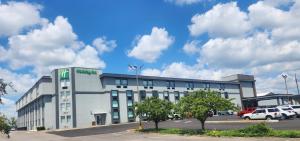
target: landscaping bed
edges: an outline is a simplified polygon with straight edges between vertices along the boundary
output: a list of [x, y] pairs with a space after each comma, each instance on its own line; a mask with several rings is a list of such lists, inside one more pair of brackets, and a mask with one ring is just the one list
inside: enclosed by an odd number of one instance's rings
[[157, 130], [156, 130], [152, 128], [148, 129], [138, 130], [139, 132], [148, 133], [156, 133], [167, 134], [188, 135], [204, 135], [218, 137], [226, 136], [229, 137], [273, 137], [294, 138], [300, 138], [300, 131], [298, 130], [275, 130], [271, 128], [264, 123], [258, 123], [260, 124], [252, 125], [242, 129], [226, 130], [201, 130], [189, 129], [169, 128], [161, 128]]

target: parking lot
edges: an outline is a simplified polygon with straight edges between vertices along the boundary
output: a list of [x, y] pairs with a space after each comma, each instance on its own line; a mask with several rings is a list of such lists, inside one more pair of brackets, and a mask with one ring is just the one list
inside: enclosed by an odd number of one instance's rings
[[[85, 136], [101, 134], [114, 133], [122, 132], [130, 129], [134, 129], [138, 127], [138, 123], [131, 123], [129, 124], [118, 125], [108, 126], [98, 127], [83, 129], [68, 130], [64, 131], [58, 131], [50, 132], [48, 133], [53, 134], [65, 137], [72, 137]], [[237, 129], [246, 127], [250, 125], [257, 124], [257, 121], [241, 122], [230, 123], [224, 122], [222, 121], [244, 121], [239, 118], [240, 117], [234, 116], [217, 116], [208, 119], [208, 124], [207, 122], [206, 124], [206, 128], [209, 129], [225, 130], [226, 129]], [[185, 119], [183, 120], [170, 120], [162, 122], [159, 123], [159, 127], [162, 128], [173, 128], [194, 129], [199, 129], [201, 128], [201, 124], [198, 120], [194, 119]], [[300, 118], [295, 118], [297, 119], [286, 120], [282, 120], [278, 122], [275, 122], [267, 123], [269, 126], [275, 129], [282, 130], [300, 130]], [[152, 122], [144, 122], [143, 124], [145, 128], [154, 128], [154, 123]], [[211, 121], [218, 121], [218, 123], [209, 123]]]

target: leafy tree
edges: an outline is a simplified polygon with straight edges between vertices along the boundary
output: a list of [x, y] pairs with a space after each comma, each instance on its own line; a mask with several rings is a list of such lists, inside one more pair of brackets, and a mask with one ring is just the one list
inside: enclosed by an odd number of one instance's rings
[[16, 128], [17, 126], [17, 121], [15, 117], [11, 117], [10, 122], [9, 123], [12, 128]]
[[228, 99], [222, 98], [218, 92], [212, 91], [196, 91], [191, 93], [187, 96], [182, 98], [176, 106], [176, 111], [177, 111], [184, 117], [190, 117], [190, 116], [197, 119], [201, 122], [202, 128], [202, 130], [205, 130], [205, 121], [206, 121], [208, 117], [212, 116], [212, 111], [234, 110], [236, 109], [235, 105], [231, 102], [232, 100], [233, 99]]
[[2, 132], [7, 135], [8, 138], [10, 138], [9, 134], [11, 129], [11, 127], [9, 123], [9, 121], [4, 115], [0, 115], [0, 132]]
[[146, 115], [147, 120], [152, 121], [155, 123], [155, 129], [158, 130], [158, 123], [161, 121], [165, 120], [171, 112], [172, 108], [173, 110], [173, 105], [171, 102], [164, 100], [162, 100], [156, 97], [150, 97], [152, 98], [147, 98], [142, 102], [136, 104], [135, 113], [141, 117], [142, 115]]

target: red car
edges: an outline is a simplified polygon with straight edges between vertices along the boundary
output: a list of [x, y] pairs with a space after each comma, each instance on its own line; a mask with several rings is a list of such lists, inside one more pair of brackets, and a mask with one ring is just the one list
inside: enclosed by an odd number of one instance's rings
[[251, 107], [247, 108], [245, 108], [245, 109], [239, 112], [238, 113], [237, 115], [241, 117], [242, 116], [245, 114], [250, 113], [251, 113], [257, 108]]

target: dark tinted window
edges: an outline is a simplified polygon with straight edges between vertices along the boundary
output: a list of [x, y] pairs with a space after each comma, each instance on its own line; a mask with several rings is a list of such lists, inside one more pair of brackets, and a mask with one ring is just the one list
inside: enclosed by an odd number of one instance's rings
[[280, 110], [276, 109], [268, 109], [268, 112], [278, 112]]
[[265, 113], [265, 110], [256, 110], [255, 113]]
[[300, 109], [300, 106], [292, 106], [293, 109]]

